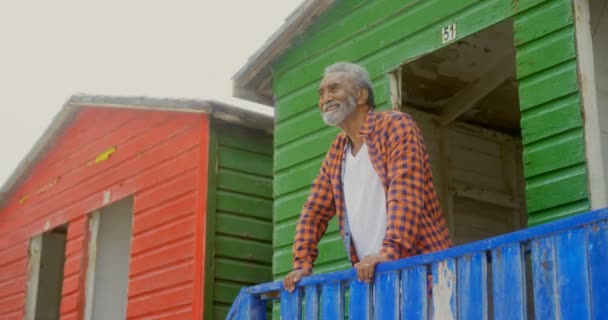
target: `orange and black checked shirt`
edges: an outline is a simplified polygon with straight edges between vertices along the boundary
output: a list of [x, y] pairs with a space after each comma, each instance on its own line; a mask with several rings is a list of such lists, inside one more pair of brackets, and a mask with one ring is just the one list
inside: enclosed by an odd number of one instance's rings
[[[387, 204], [387, 228], [380, 253], [390, 260], [398, 259], [445, 249], [451, 246], [448, 230], [433, 183], [429, 159], [420, 129], [407, 114], [393, 111], [387, 112], [377, 112], [370, 110], [362, 127], [358, 133], [367, 146], [371, 162], [384, 187]], [[293, 269], [311, 269], [318, 255], [317, 244], [326, 230], [328, 222], [336, 213], [339, 219], [340, 233], [344, 238], [344, 220], [345, 206], [341, 175], [342, 158], [348, 138], [342, 131], [333, 142], [312, 185], [311, 191], [301, 213], [297, 226], [293, 249]], [[350, 254], [353, 265], [359, 261], [353, 245], [351, 243]]]

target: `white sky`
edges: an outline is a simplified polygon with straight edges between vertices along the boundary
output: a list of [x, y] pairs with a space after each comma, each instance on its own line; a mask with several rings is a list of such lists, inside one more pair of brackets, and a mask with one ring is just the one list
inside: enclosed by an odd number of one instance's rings
[[74, 93], [118, 95], [144, 95], [156, 97], [214, 99], [261, 111], [255, 104], [231, 98], [231, 78], [246, 61], [282, 24], [287, 16], [300, 4], [302, 0], [164, 0], [112, 0], [94, 1], [72, 0], [34, 1], [2, 0], [0, 4], [0, 148], [0, 185], [5, 181], [45, 129], [66, 100]]

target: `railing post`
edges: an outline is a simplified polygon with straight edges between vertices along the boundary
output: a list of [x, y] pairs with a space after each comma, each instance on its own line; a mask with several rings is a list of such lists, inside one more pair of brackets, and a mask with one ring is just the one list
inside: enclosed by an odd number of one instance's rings
[[286, 290], [281, 290], [281, 319], [300, 320], [301, 318], [301, 287], [297, 287], [291, 293]]
[[241, 302], [236, 316], [237, 320], [262, 320], [266, 319], [266, 307], [265, 302], [258, 297], [248, 293], [242, 292]]

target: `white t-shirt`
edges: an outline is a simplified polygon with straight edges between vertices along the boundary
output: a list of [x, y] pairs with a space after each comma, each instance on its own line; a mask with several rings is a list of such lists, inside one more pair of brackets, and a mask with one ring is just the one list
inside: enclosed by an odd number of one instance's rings
[[386, 204], [386, 197], [383, 186], [370, 160], [367, 147], [364, 143], [355, 157], [352, 154], [351, 149], [347, 144], [344, 174], [343, 180], [346, 211], [351, 231], [352, 239], [357, 255], [361, 259], [365, 258], [367, 255], [380, 253], [386, 230], [387, 215]]

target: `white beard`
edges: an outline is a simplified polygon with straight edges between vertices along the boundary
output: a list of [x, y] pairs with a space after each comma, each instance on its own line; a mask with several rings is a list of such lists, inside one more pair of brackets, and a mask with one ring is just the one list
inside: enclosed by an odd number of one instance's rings
[[[355, 110], [357, 105], [354, 97], [349, 97], [346, 101], [338, 102], [336, 101], [324, 104], [323, 106], [321, 114], [326, 124], [336, 126], [340, 124]], [[324, 111], [333, 106], [337, 106], [334, 110], [330, 111]]]

